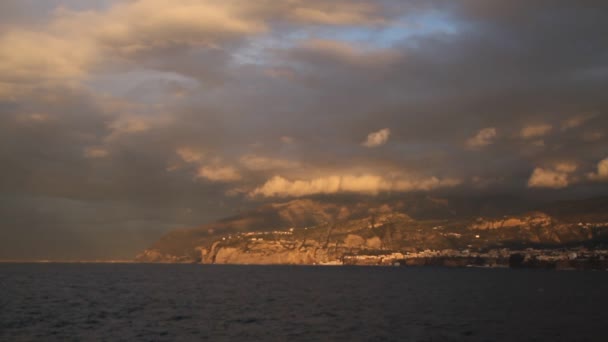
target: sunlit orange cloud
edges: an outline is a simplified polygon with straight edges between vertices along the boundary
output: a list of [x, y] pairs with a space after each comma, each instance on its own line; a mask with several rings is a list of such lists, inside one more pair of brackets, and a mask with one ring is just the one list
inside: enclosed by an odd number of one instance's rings
[[291, 181], [280, 176], [275, 176], [259, 187], [250, 192], [249, 196], [282, 197], [298, 197], [317, 194], [358, 193], [369, 194], [374, 195], [380, 192], [393, 191], [404, 192], [426, 190], [430, 190], [443, 187], [452, 187], [461, 184], [461, 181], [456, 179], [440, 179], [433, 177], [414, 180], [401, 179], [395, 180], [386, 179], [382, 177], [374, 175], [344, 175], [340, 176], [330, 176], [305, 180], [295, 180]]

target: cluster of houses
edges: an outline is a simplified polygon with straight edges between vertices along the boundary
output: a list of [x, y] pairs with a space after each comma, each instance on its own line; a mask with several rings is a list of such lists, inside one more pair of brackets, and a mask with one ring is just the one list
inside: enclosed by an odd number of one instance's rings
[[557, 268], [569, 269], [582, 268], [604, 269], [608, 268], [608, 250], [588, 250], [584, 248], [570, 249], [538, 249], [512, 250], [503, 248], [481, 252], [471, 251], [467, 249], [461, 250], [450, 249], [440, 250], [432, 250], [428, 249], [416, 252], [402, 253], [394, 252], [384, 254], [364, 255], [347, 255], [342, 258], [343, 264], [356, 265], [372, 265], [419, 266], [423, 265], [450, 266], [507, 267], [518, 267]]
[[230, 240], [235, 239], [244, 239], [242, 238], [248, 239], [251, 241], [263, 241], [265, 236], [278, 236], [293, 235], [294, 228], [289, 228], [288, 230], [280, 231], [276, 231], [254, 232], [248, 232], [233, 234], [227, 235], [229, 236], [222, 237], [222, 241]]

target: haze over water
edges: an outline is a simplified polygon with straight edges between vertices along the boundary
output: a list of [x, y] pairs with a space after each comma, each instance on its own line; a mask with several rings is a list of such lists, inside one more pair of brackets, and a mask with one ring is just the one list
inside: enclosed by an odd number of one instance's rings
[[558, 272], [494, 269], [473, 269], [367, 267], [219, 266], [125, 264], [0, 264], [0, 341], [78, 341], [83, 340], [210, 341], [311, 341], [315, 340], [330, 341], [604, 341], [608, 299], [608, 272]]

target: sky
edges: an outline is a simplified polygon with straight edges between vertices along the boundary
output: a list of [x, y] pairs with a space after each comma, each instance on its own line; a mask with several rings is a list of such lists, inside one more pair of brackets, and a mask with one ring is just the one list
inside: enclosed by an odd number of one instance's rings
[[2, 0], [0, 8], [0, 259], [129, 259], [170, 229], [192, 227], [265, 203], [319, 195], [364, 196], [419, 193], [476, 196], [483, 194], [509, 194], [523, 197], [574, 198], [608, 195], [608, 5], [605, 1], [365, 0], [220, 0]]

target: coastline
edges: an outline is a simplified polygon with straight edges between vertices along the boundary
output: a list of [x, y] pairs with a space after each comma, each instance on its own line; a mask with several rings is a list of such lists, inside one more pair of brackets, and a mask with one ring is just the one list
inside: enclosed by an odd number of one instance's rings
[[515, 252], [509, 259], [497, 259], [477, 257], [436, 257], [410, 258], [386, 260], [382, 259], [362, 259], [345, 256], [343, 262], [321, 263], [221, 263], [209, 264], [193, 262], [143, 262], [135, 260], [0, 260], [0, 264], [127, 264], [150, 265], [189, 265], [212, 266], [259, 266], [332, 267], [383, 267], [406, 268], [471, 268], [494, 269], [530, 269], [564, 271], [608, 271], [608, 259], [591, 258], [579, 259], [567, 259], [553, 260], [541, 259], [534, 257], [530, 258]]

